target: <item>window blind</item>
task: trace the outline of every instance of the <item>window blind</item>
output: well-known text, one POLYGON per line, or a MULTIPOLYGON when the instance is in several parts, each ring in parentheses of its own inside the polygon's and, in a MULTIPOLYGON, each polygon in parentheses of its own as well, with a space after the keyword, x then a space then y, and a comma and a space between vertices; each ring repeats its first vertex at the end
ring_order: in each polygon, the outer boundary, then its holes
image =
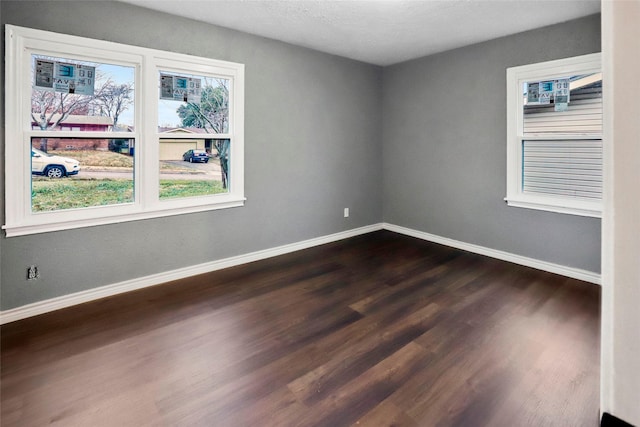
POLYGON ((569 196, 577 198, 602 199, 602 139, 583 139, 579 140, 523 140, 523 192, 569 196))

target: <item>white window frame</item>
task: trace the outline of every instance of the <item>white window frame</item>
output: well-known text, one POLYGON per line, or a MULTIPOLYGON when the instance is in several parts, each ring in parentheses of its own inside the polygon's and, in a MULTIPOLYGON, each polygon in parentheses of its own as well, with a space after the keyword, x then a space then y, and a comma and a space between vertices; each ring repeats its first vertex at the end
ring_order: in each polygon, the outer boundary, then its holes
POLYGON ((560 196, 533 194, 523 192, 523 148, 523 140, 582 139, 602 139, 602 135, 571 133, 564 134, 542 135, 531 134, 523 135, 524 119, 523 115, 524 101, 522 90, 524 82, 547 80, 563 76, 596 73, 601 72, 601 53, 595 53, 581 56, 533 64, 509 68, 507 70, 507 192, 505 200, 509 206, 542 210, 546 211, 592 217, 601 217, 602 207, 602 200, 586 200, 560 196))
POLYGON ((8 25, 6 25, 5 132, 5 223, 3 227, 7 237, 61 230, 243 206, 245 201, 244 192, 244 64, 174 53, 8 25), (161 69, 213 75, 230 80, 229 133, 216 134, 216 138, 230 139, 230 164, 229 191, 222 194, 159 200, 159 139, 161 135, 158 131, 159 73, 161 69), (44 131, 31 129, 31 54, 38 54, 116 64, 135 67, 135 132, 100 132, 44 131), (77 137, 88 138, 104 138, 107 133, 109 138, 135 138, 136 152, 134 159, 134 199, 132 203, 35 213, 31 211, 31 138, 43 136, 61 138, 77 137))

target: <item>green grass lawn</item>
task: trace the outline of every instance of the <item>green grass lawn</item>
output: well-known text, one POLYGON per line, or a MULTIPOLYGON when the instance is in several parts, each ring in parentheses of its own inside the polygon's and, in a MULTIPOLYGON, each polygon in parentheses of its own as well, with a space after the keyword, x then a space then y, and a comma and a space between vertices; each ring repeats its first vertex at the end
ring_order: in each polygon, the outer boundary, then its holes
POLYGON ((133 180, 76 180, 64 179, 41 179, 32 181, 32 211, 39 212, 108 205, 133 202, 133 180))
POLYGON ((108 167, 129 168, 133 168, 133 157, 127 155, 109 151, 87 150, 77 150, 69 151, 63 150, 51 151, 50 149, 49 154, 72 158, 78 160, 82 166, 108 167))
POLYGON ((160 199, 180 197, 189 197, 224 193, 228 191, 222 187, 222 183, 219 181, 206 181, 200 180, 196 181, 182 180, 160 180, 160 199))
MULTIPOLYGON (((127 203, 133 203, 133 181, 122 179, 89 180, 64 178, 58 179, 39 178, 32 181, 32 212, 43 212, 127 203)), ((160 199, 218 194, 226 192, 219 181, 160 180, 160 199)))

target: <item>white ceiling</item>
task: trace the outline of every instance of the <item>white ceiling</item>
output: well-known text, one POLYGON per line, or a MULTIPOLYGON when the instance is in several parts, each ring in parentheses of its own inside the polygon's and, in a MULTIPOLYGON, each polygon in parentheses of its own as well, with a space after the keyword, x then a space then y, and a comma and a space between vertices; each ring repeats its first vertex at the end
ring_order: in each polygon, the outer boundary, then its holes
POLYGON ((306 47, 378 65, 387 65, 499 37, 549 25, 600 12, 600 0, 340 0, 185 0, 179 1, 157 0, 121 0, 128 3, 306 47))

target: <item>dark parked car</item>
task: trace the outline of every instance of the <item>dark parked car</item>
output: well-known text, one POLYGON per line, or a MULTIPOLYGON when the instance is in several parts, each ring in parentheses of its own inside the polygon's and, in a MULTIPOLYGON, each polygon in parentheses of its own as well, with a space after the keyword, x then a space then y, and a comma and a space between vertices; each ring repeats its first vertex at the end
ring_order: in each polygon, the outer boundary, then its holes
POLYGON ((189 150, 183 154, 183 159, 184 161, 188 161, 192 163, 195 162, 202 162, 206 163, 209 161, 209 157, 208 153, 204 150, 196 150, 190 149, 192 150, 189 150))

